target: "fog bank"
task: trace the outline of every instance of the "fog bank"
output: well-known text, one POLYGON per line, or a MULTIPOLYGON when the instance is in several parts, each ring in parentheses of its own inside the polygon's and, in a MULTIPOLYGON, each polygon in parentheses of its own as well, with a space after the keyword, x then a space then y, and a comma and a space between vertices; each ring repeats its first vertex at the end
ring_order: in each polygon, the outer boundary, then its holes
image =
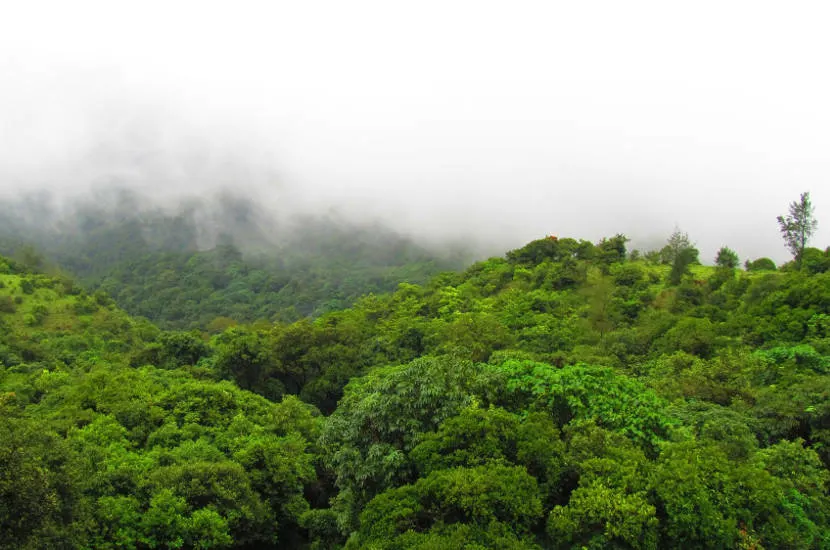
POLYGON ((465 239, 496 253, 549 233, 591 239, 622 232, 634 239, 633 246, 656 247, 677 227, 687 232, 709 262, 721 244, 735 248, 741 256, 788 259, 775 220, 802 191, 811 191, 820 225, 813 246, 830 245, 830 106, 830 73, 821 69, 830 40, 823 26, 828 10, 822 3, 702 2, 685 7, 659 2, 514 3, 426 2, 410 5, 383 2, 211 3, 30 2, 5 7, 0 37, 0 195, 42 191, 57 205, 113 185, 134 188, 173 211, 183 198, 229 190, 252 199, 278 219, 295 212, 384 222, 425 242, 465 239))

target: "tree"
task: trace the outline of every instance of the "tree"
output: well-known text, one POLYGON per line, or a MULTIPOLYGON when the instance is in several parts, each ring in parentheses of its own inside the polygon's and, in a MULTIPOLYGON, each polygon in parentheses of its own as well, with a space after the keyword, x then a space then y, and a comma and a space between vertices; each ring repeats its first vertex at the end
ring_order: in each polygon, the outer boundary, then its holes
POLYGON ((672 268, 669 275, 669 282, 673 285, 679 285, 684 275, 688 273, 692 264, 698 263, 698 249, 691 247, 685 247, 680 250, 674 258, 672 264, 672 268))
POLYGON ((626 255, 626 244, 630 239, 622 234, 618 234, 610 238, 604 238, 598 243, 597 248, 599 259, 603 264, 608 265, 612 263, 620 262, 624 260, 626 255))
POLYGON ((776 270, 776 265, 771 259, 767 258, 760 258, 753 261, 746 260, 744 266, 747 271, 772 271, 776 270))
POLYGON ((548 517, 547 531, 552 540, 559 542, 567 542, 571 548, 599 547, 656 549, 658 545, 658 520, 655 507, 647 501, 645 493, 628 494, 623 490, 613 487, 607 487, 603 481, 596 481, 590 485, 577 488, 572 494, 566 506, 555 506, 548 517))
POLYGON ((801 264, 803 269, 812 274, 822 273, 830 271, 830 256, 826 252, 816 248, 809 247, 802 250, 801 264))
POLYGON ((659 254, 661 263, 666 264, 673 264, 682 250, 688 249, 693 247, 688 235, 688 233, 682 232, 678 229, 676 229, 670 236, 665 246, 660 250, 659 254))
POLYGON ((346 387, 335 413, 328 417, 320 442, 328 451, 327 458, 328 466, 336 477, 335 483, 341 492, 339 525, 349 531, 355 526, 359 510, 379 493, 409 480, 412 473, 406 462, 406 456, 420 441, 424 433, 434 432, 444 420, 455 416, 472 402, 472 387, 480 375, 481 367, 452 357, 422 357, 406 365, 383 367, 371 371, 363 377, 353 378, 346 387))
POLYGON ((46 547, 50 532, 54 535, 60 530, 62 508, 70 503, 72 489, 64 469, 67 459, 65 445, 55 434, 42 431, 43 427, 32 421, 18 417, 17 411, 0 401, 0 503, 0 535, 4 548, 29 548, 46 547))
MULTIPOLYGON (((274 359, 270 352, 268 339, 266 334, 244 328, 235 327, 228 330, 217 339, 215 369, 218 375, 222 378, 232 380, 241 388, 251 391, 266 393, 266 384, 272 377, 276 367, 274 359)), ((284 389, 271 387, 278 394, 268 396, 276 399, 282 396, 284 389)))
POLYGON ((611 309, 615 286, 614 281, 610 278, 597 273, 597 277, 592 277, 591 284, 586 288, 584 292, 588 300, 589 307, 588 314, 588 319, 592 327, 599 333, 601 342, 604 338, 605 334, 614 328, 614 321, 611 309))
POLYGON ((524 467, 493 463, 469 468, 461 467, 436 471, 412 484, 388 490, 372 499, 361 513, 358 531, 348 542, 345 548, 535 548, 520 539, 531 536, 531 529, 542 519, 543 510, 537 482, 524 467), (464 528, 479 531, 474 533, 467 532, 463 538, 464 542, 446 540, 446 528, 464 528), (471 540, 476 541, 475 545, 465 544, 471 540))
POLYGON ((810 200, 809 192, 803 192, 800 197, 800 201, 790 203, 788 216, 778 216, 777 220, 787 247, 800 267, 801 257, 808 241, 816 231, 818 223, 814 216, 814 208, 810 200))
POLYGON ((739 265, 739 258, 736 252, 725 246, 718 251, 715 261, 716 265, 719 267, 734 269, 739 265))

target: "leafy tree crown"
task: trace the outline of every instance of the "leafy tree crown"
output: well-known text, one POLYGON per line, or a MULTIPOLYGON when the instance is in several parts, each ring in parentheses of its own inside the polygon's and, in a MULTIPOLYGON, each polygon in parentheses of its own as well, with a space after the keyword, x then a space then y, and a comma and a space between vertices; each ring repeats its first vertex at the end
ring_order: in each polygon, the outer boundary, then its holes
POLYGON ((811 202, 809 192, 805 192, 800 195, 800 200, 790 203, 788 215, 777 217, 781 232, 787 247, 798 263, 809 240, 816 231, 818 223, 814 216, 814 207, 811 202))

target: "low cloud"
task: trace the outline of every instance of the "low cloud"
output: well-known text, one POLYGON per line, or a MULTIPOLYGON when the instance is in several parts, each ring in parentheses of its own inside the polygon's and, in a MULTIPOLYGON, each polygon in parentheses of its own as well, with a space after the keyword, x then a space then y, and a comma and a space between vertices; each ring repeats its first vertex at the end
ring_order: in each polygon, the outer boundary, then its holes
POLYGON ((722 244, 736 249, 742 257, 788 258, 774 220, 801 191, 811 190, 821 228, 813 245, 830 245, 830 163, 826 153, 830 148, 830 76, 820 68, 830 40, 821 25, 823 6, 782 8, 756 3, 700 3, 688 8, 657 2, 563 6, 537 2, 512 6, 476 2, 420 3, 410 8, 383 2, 251 4, 175 3, 123 7, 108 2, 32 3, 11 8, 0 28, 0 194, 40 193, 59 206, 107 187, 126 186, 173 210, 187 197, 211 197, 226 191, 252 199, 275 219, 297 212, 386 223, 427 243, 462 239, 495 253, 549 233, 594 240, 622 231, 640 248, 659 246, 676 226, 687 232, 708 260, 722 244))

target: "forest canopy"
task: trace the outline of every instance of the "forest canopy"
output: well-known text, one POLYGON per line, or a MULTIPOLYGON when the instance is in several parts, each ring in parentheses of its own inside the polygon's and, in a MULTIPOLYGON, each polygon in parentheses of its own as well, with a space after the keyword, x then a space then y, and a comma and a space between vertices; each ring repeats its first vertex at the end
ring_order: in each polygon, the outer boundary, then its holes
POLYGON ((102 288, 38 272, 37 262, 0 259, 0 534, 9 548, 829 548, 830 532, 830 252, 806 247, 796 263, 739 269, 737 255, 725 246, 715 266, 700 265, 692 242, 678 234, 660 254, 632 254, 624 235, 593 242, 562 237, 539 239, 506 254, 432 276, 421 285, 401 281, 394 292, 367 293, 350 307, 292 321, 253 322, 244 317, 207 329, 167 330, 124 312, 102 288))

